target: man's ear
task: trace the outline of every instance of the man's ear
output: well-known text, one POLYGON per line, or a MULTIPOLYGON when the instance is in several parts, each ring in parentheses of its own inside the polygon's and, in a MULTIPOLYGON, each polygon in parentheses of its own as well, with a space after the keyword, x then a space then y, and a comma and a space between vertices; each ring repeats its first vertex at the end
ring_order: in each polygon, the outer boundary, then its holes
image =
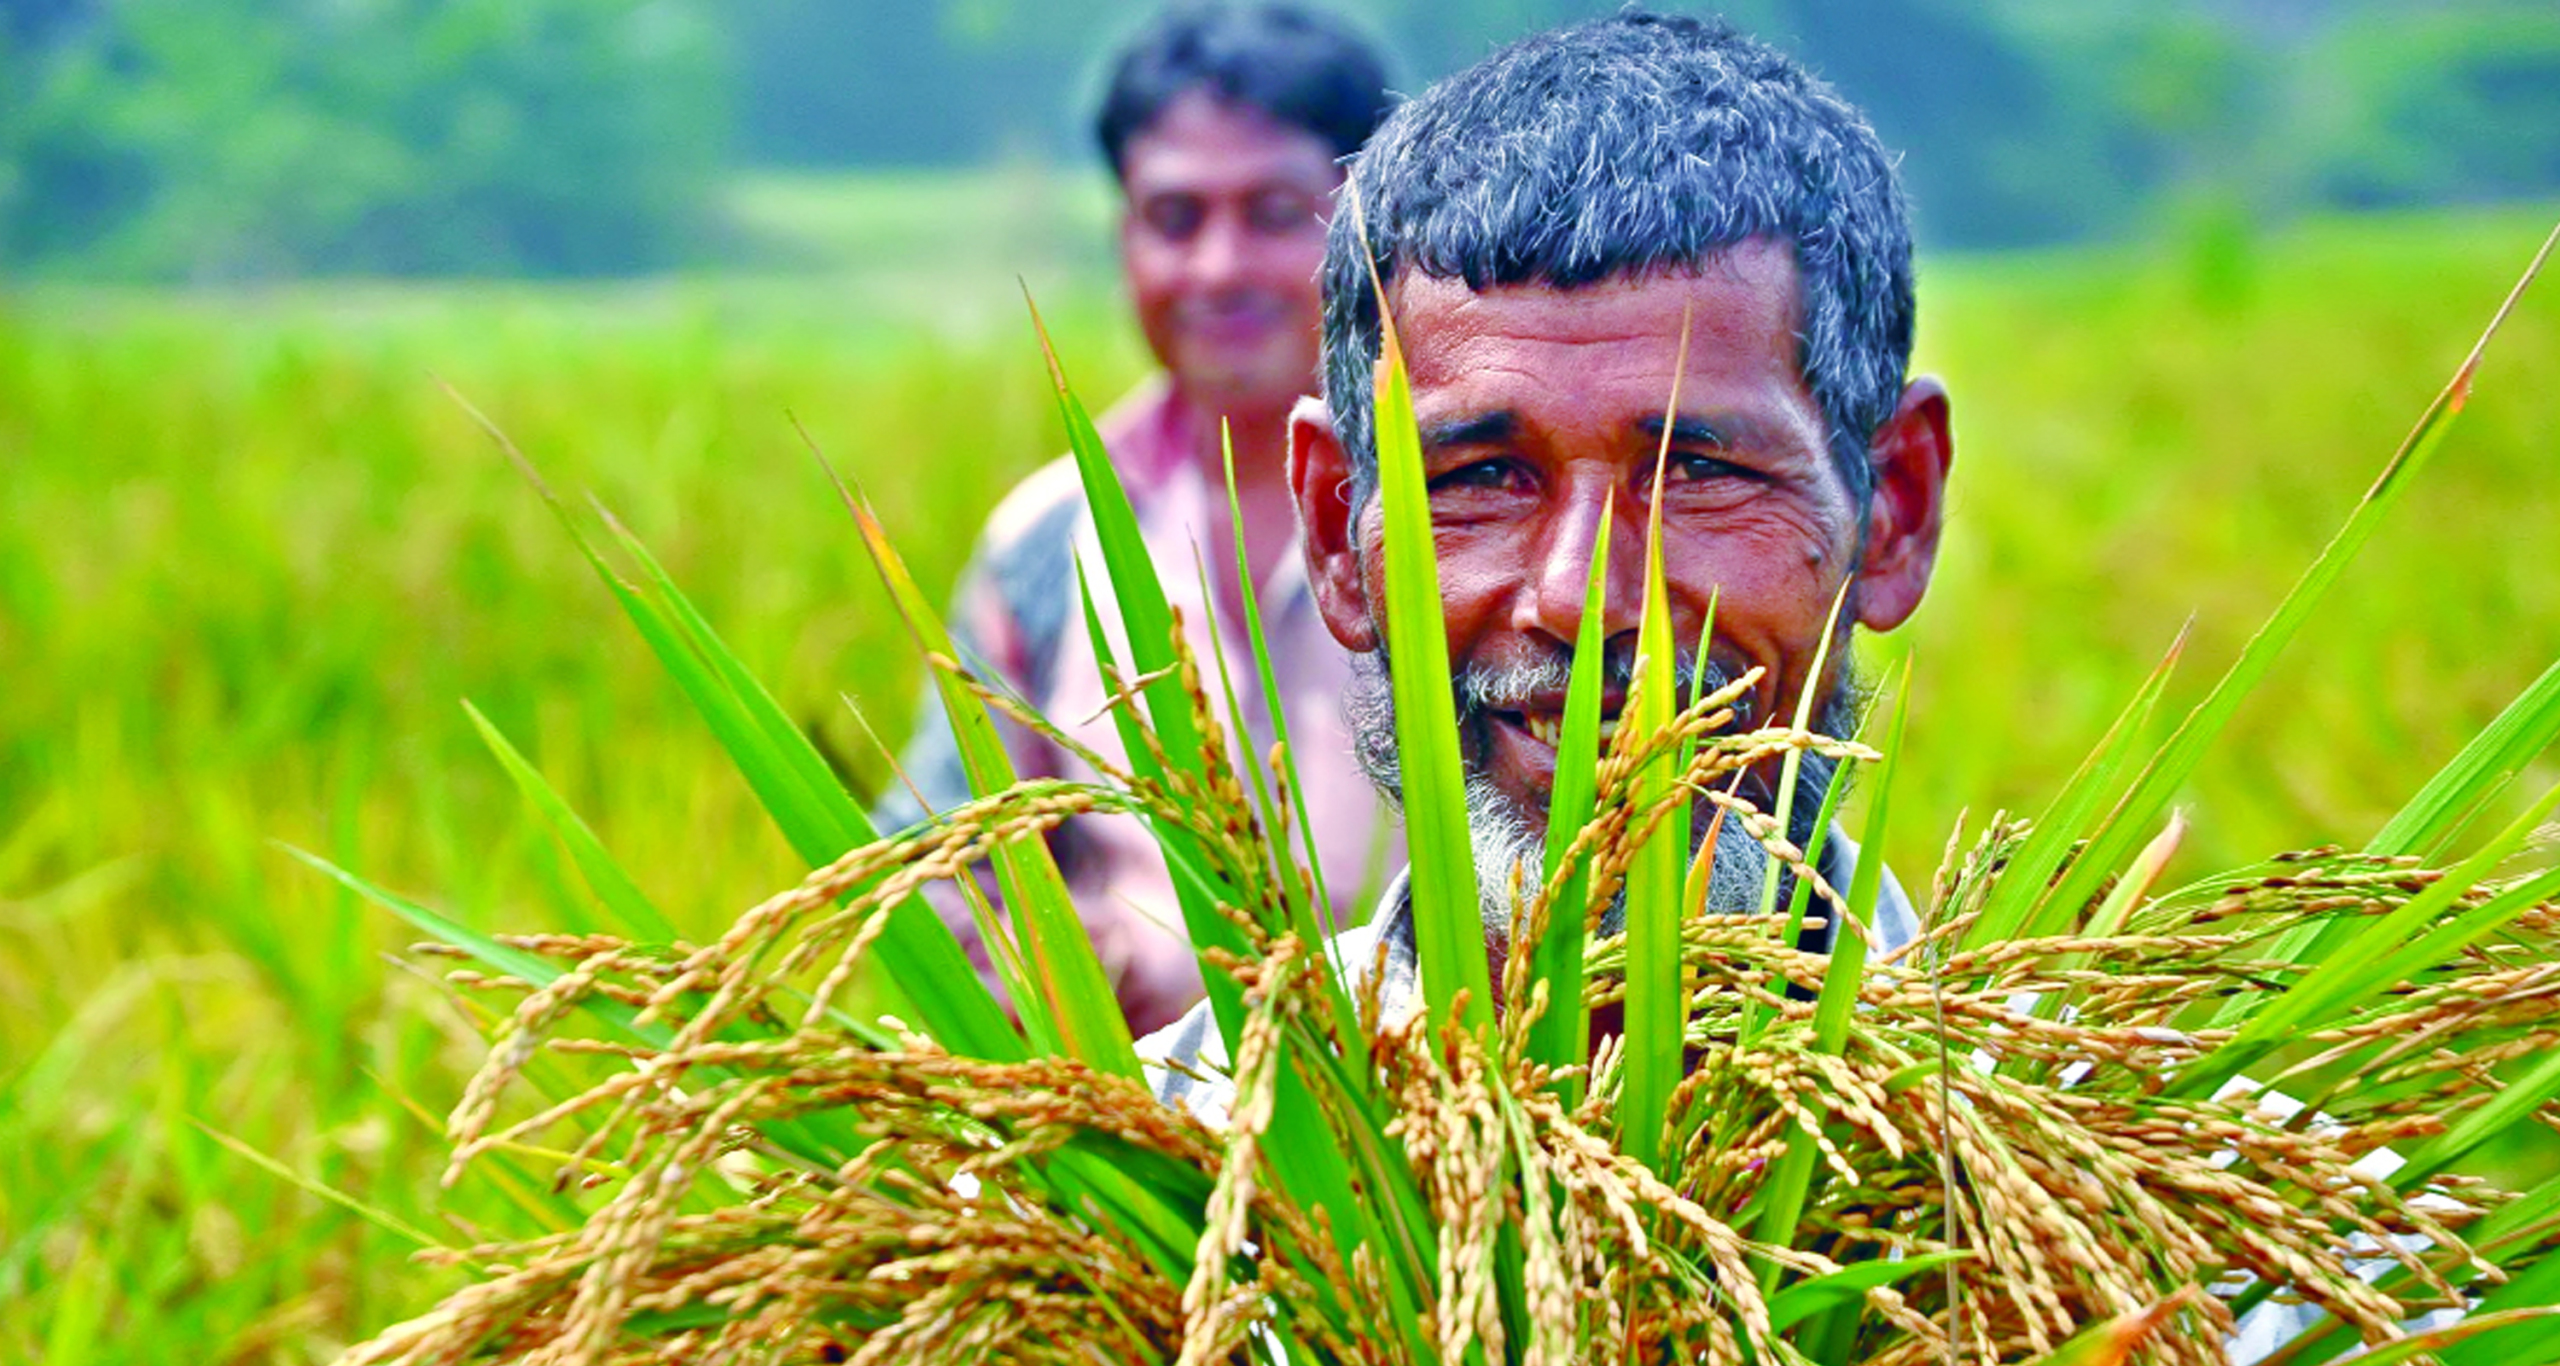
POLYGON ((1931 577, 1942 528, 1945 489, 1954 454, 1946 389, 1936 378, 1924 376, 1906 385, 1894 413, 1877 431, 1869 449, 1874 478, 1856 601, 1860 623, 1873 631, 1888 631, 1900 625, 1918 608, 1931 577))
POLYGON ((1360 564, 1358 534, 1349 495, 1350 465, 1327 406, 1320 399, 1301 397, 1290 415, 1288 475, 1297 510, 1307 577, 1320 612, 1336 640, 1355 653, 1373 651, 1379 646, 1360 564))

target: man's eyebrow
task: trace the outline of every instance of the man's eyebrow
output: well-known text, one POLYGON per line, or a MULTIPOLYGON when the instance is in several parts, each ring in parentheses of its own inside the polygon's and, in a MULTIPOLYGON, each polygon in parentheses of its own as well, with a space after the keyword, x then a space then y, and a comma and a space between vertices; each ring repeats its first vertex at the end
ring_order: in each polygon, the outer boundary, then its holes
POLYGON ((1506 409, 1438 422, 1422 427, 1419 433, 1421 444, 1426 449, 1496 444, 1510 440, 1518 429, 1518 420, 1515 414, 1506 409))
MULTIPOLYGON (((1748 438, 1754 426, 1749 419, 1733 415, 1719 415, 1713 418, 1692 414, 1679 414, 1673 418, 1670 427, 1673 443, 1686 445, 1725 446, 1734 444, 1737 438, 1748 438)), ((1664 424, 1662 417, 1644 418, 1638 426, 1644 433, 1658 441, 1663 436, 1664 424)))

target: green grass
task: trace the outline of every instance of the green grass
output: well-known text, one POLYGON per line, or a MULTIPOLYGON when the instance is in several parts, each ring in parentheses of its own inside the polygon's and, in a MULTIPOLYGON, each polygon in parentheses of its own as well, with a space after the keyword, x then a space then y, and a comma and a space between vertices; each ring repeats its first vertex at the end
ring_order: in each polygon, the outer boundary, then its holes
POLYGON ((1043 269, 1098 271, 1112 260, 1113 191, 1105 174, 1060 173, 1026 161, 985 172, 916 171, 827 174, 800 172, 746 176, 731 188, 725 208, 742 255, 782 270, 821 270, 841 274, 899 274, 930 287, 947 283, 919 264, 975 265, 1037 276, 1043 269))
MULTIPOLYGON (((1920 364, 1949 378, 1958 445, 1948 538, 1929 603, 1902 634, 1920 656, 1894 857, 1907 879, 1932 866, 1958 809, 2038 811, 2193 615, 2194 632, 2154 725, 2183 716, 2302 571, 2457 364, 2551 222, 2550 211, 2318 224, 2255 246, 2235 298, 2207 283, 2235 266, 2191 260, 2175 249, 1924 264, 1920 364)), ((2427 472, 2240 713, 2181 801, 2196 821, 2181 864, 2204 869, 2318 841, 2361 845, 2428 775, 2560 654, 2560 580, 2550 561, 2560 491, 2553 432, 2560 401, 2560 293, 2545 279, 2489 351, 2472 401, 2427 472)), ((2545 786, 2560 772, 2547 756, 2536 772, 2545 786)))
MULTIPOLYGON (((0 297, 0 1360, 158 1361, 174 1343, 206 1361, 301 1361, 434 1299, 450 1282, 403 1266, 404 1241, 260 1171, 192 1128, 198 1118, 400 1218, 454 1238, 509 1207, 486 1175, 439 1195, 437 1136, 394 1097, 441 1112, 476 1050, 459 1009, 380 954, 411 937, 269 845, 289 841, 482 928, 531 928, 582 894, 457 705, 467 696, 519 744, 683 928, 705 931, 802 869, 534 497, 433 383, 440 374, 506 426, 564 489, 593 488, 637 530, 787 709, 868 785, 878 770, 838 691, 898 732, 916 673, 849 521, 784 417, 794 411, 869 493, 927 594, 943 593, 986 506, 1063 438, 1009 272, 1030 274, 1082 393, 1107 400, 1140 364, 1091 258, 977 238, 908 256, 938 219, 896 193, 831 196, 776 183, 744 218, 788 249, 768 275, 605 287, 315 287, 258 296, 42 291, 0 297)), ((2518 213, 2318 226, 2205 261, 2177 249, 1932 262, 1924 273, 1923 363, 1950 378, 1960 439, 1955 502, 1937 589, 1917 622, 1913 720, 1896 785, 1894 862, 1916 888, 1958 808, 2040 807, 2193 613, 2198 627, 2160 716, 2194 701, 2299 572, 2463 352, 2544 225, 2518 213)), ((2427 475, 2207 760, 2186 800, 2196 824, 2179 866, 2200 869, 2323 839, 2358 843, 2560 650, 2560 576, 2552 572, 2560 297, 2545 286, 2490 353, 2474 403, 2427 475)))
MULTIPOLYGON (((1010 306, 999 331, 857 312, 764 286, 669 285, 569 292, 516 288, 160 298, 47 293, 15 299, 0 331, 0 618, 0 1069, 0 1360, 153 1361, 178 1341, 214 1360, 307 1360, 352 1330, 425 1305, 437 1280, 404 1272, 402 1243, 243 1164, 188 1126, 198 1116, 294 1166, 451 1237, 432 1190, 437 1137, 393 1102, 395 1090, 442 1111, 471 1038, 456 1010, 379 955, 413 937, 301 868, 268 841, 306 847, 483 927, 520 927, 551 919, 576 877, 531 823, 458 704, 469 697, 528 752, 682 926, 699 935, 801 871, 534 496, 432 381, 439 373, 504 422, 564 489, 592 488, 636 526, 806 723, 871 784, 879 767, 836 693, 848 691, 901 732, 916 668, 844 513, 785 418, 795 411, 900 527, 940 529, 901 542, 940 594, 995 494, 1058 446, 1045 371, 1010 306)), ((1132 341, 1089 289, 1051 300, 1097 393, 1137 374, 1132 341)), ((468 1219, 498 1208, 491 1190, 467 1187, 447 1206, 468 1219)))

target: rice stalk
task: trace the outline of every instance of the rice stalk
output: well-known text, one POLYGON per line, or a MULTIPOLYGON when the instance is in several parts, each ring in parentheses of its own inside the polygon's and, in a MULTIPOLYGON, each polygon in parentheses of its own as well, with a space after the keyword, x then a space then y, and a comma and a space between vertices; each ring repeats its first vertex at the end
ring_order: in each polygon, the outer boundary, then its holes
MULTIPOLYGON (((319 865, 467 956, 453 989, 498 1000, 488 1057, 447 1120, 454 1180, 498 1153, 563 1152, 556 1181, 594 1202, 582 1221, 423 1255, 471 1266, 480 1279, 429 1313, 348 1351, 343 1362, 1255 1361, 2218 1362, 2244 1314, 2297 1306, 2313 1330, 2284 1359, 2316 1362, 2360 1341, 2386 1361, 2457 1344, 2408 1326, 2430 1310, 2478 1311, 2458 1333, 2503 1333, 2560 1301, 2560 1183, 2520 1187, 2465 1168, 2484 1142, 2560 1121, 2560 886, 2535 839, 2555 796, 2459 859, 2443 840, 2560 728, 2540 684, 2361 853, 2319 848, 2164 887, 2181 828, 2140 829, 2446 430, 2478 359, 2477 349, 2314 572, 2158 757, 2131 763, 2165 663, 2040 825, 1996 814, 1970 842, 1952 835, 1914 944, 1870 944, 1874 871, 1837 888, 1738 780, 1819 754, 1856 766, 1877 752, 1797 725, 1734 732, 1733 687, 1677 705, 1662 614, 1648 609, 1637 697, 1596 765, 1587 821, 1552 833, 1546 881, 1513 880, 1515 952, 1496 982, 1445 911, 1475 893, 1470 859, 1450 828, 1457 759, 1448 718, 1407 708, 1406 756, 1426 755, 1436 842, 1416 864, 1425 1004, 1401 1011, 1315 927, 1311 878, 1284 826, 1298 787, 1276 748, 1270 794, 1230 770, 1220 714, 1142 555, 1108 463, 1051 357, 1137 671, 1105 670, 1128 761, 1086 753, 1097 782, 1004 782, 917 830, 880 837, 825 779, 776 708, 627 533, 644 585, 608 581, 814 868, 703 946, 610 935, 479 936, 344 872, 319 865), (1158 1103, 1070 973, 1083 957, 1051 877, 1009 880, 1040 980, 1006 1023, 917 895, 1040 842, 1065 819, 1108 811, 1144 819, 1167 853, 1232 1061, 1215 1120, 1158 1103), (1706 916, 1687 905, 1688 825, 1698 815, 1761 846, 1773 869, 1759 914, 1706 916), (847 988, 875 973, 924 1018, 856 1018, 847 988), (1627 1022, 1584 1048, 1569 1025, 1607 1009, 1627 1022), (1856 953, 1815 954, 1796 931, 1817 921, 1856 953)), ((1430 617, 1429 529, 1404 472, 1386 480, 1407 626, 1430 617)), ((508 769, 617 901, 614 867, 518 761, 508 769)), ((935 655, 947 698, 1071 741, 935 655)), ((929 649, 939 631, 912 592, 901 599, 929 649)))
MULTIPOLYGON (((1287 1351, 1291 1360, 1675 1358, 1797 1361, 1755 1264, 1786 1288, 1884 1261, 1946 1268, 1858 1291, 1855 1361, 2023 1360, 2057 1350, 2078 1331, 2199 1286, 2143 1360, 2214 1362, 2245 1284, 2316 1305, 2369 1343, 2536 1262, 2538 1242, 2491 1259, 2465 1237, 2516 1194, 2450 1171, 2397 1190, 2370 1159, 2413 1150, 2501 1096, 2505 1065, 2560 1050, 2560 905, 2546 901, 2294 1039, 2239 1088, 2180 1098, 2163 1085, 2238 1033, 2198 1021, 2312 972, 2275 951, 2301 929, 2373 922, 2433 893, 2450 917, 2493 900, 2512 878, 2445 894, 2440 875, 2408 859, 2312 850, 2234 877, 2116 900, 2117 929, 1967 946, 1968 910, 1991 897, 2026 829, 1999 821, 1943 872, 1923 940, 1867 963, 1837 1048, 1822 1047, 1816 1014, 1829 959, 1796 948, 1781 913, 1684 920, 1685 1070, 1668 1103, 1676 1147, 1659 1177, 1609 1138, 1624 1073, 1614 1049, 1576 1066, 1588 1092, 1572 1109, 1524 1042, 1549 1000, 1526 967, 1505 974, 1496 1043, 1419 1013, 1363 1026, 1375 1073, 1347 1078, 1310 1060, 1344 1055, 1320 991, 1339 965, 1293 931, 1253 796, 1238 785, 1111 771, 1107 784, 1030 783, 966 804, 923 832, 869 843, 747 910, 713 943, 647 945, 601 935, 512 936, 505 944, 556 969, 546 980, 463 972, 456 989, 513 999, 451 1121, 456 1168, 537 1143, 580 1155, 561 1172, 605 1200, 585 1225, 436 1255, 505 1270, 348 1354, 347 1363, 941 1359, 1206 1361, 1287 1351), (1142 1085, 1063 1058, 1000 1062, 952 1055, 911 1029, 885 1039, 843 1027, 822 992, 874 948, 884 911, 927 881, 962 878, 987 849, 1094 810, 1137 811, 1182 827, 1218 873, 1255 894, 1226 908, 1245 950, 1213 957, 1248 1006, 1224 1128, 1158 1104, 1142 1085), (1284 1070, 1327 1099, 1319 1117, 1346 1146, 1383 1142, 1415 1173, 1437 1254, 1424 1358, 1346 1313, 1367 1270, 1334 1254, 1335 1211, 1292 1202, 1264 1151, 1284 1070), (1190 1241, 1177 1263, 1081 1192, 1059 1159, 1096 1153, 1162 1191, 1190 1241), (1792 1135, 1819 1153, 1792 1237, 1765 1243, 1744 1232, 1792 1135), (764 1140, 776 1123, 848 1115, 860 1143, 815 1162, 764 1140), (608 1001, 666 1028, 658 1043, 600 1037, 586 1008, 608 1001), (545 1104, 524 1093, 529 1063, 546 1056, 592 1081, 545 1104), (1523 1315, 1503 1313, 1495 1248, 1506 1227, 1520 1236, 1523 1315), (2373 1283, 2377 1260, 2407 1273, 2398 1290, 2373 1283)), ((1587 905, 1555 907, 1551 887, 1522 888, 1522 924, 1592 922, 1660 813, 1636 801, 1642 758, 1696 742, 1678 788, 1717 802, 1783 861, 1801 857, 1723 778, 1774 753, 1867 751, 1792 728, 1714 735, 1705 705, 1653 735, 1623 737, 1599 777, 1587 905)), ((1583 1008, 1619 1000, 1623 938, 1588 943, 1583 1008)), ((1177 672, 1207 722, 1197 668, 1177 672)))

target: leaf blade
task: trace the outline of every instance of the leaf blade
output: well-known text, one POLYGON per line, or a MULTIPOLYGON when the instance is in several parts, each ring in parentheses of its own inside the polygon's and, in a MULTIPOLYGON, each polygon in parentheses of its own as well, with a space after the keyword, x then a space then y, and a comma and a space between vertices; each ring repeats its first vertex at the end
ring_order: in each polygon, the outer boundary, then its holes
POLYGON ((1490 981, 1481 915, 1474 904, 1478 876, 1467 818, 1464 763, 1459 742, 1436 559, 1435 533, 1407 373, 1397 335, 1381 292, 1380 311, 1383 355, 1376 387, 1375 423, 1382 509, 1386 631, 1397 726, 1416 945, 1430 1021, 1460 1019, 1471 1030, 1484 1033, 1491 1025, 1490 981))
MULTIPOLYGON (((1584 1004, 1585 919, 1590 877, 1587 855, 1564 867, 1576 835, 1590 823, 1596 806, 1597 768, 1601 753, 1598 730, 1606 669, 1606 621, 1610 532, 1614 522, 1614 491, 1604 503, 1590 558, 1582 619, 1577 630, 1548 815, 1544 865, 1552 882, 1562 873, 1543 938, 1530 949, 1534 979, 1547 985, 1547 1013, 1538 1021, 1530 1040, 1531 1055, 1550 1068, 1564 1068, 1583 1060, 1588 1047, 1589 1013, 1584 1004)), ((1579 1102, 1582 1082, 1576 1077, 1559 1081, 1567 1107, 1579 1102)))
POLYGON ((2192 710, 2140 774, 2091 839, 2083 856, 2070 865, 2040 903, 2065 916, 2088 902, 2109 871, 2125 863, 2134 844, 2201 760, 2203 753, 2266 674, 2277 657, 2429 463, 2467 401, 2472 381, 2488 346, 2560 241, 2560 224, 2556 226, 2452 377, 2424 412, 2341 527, 2207 695, 2192 710))

